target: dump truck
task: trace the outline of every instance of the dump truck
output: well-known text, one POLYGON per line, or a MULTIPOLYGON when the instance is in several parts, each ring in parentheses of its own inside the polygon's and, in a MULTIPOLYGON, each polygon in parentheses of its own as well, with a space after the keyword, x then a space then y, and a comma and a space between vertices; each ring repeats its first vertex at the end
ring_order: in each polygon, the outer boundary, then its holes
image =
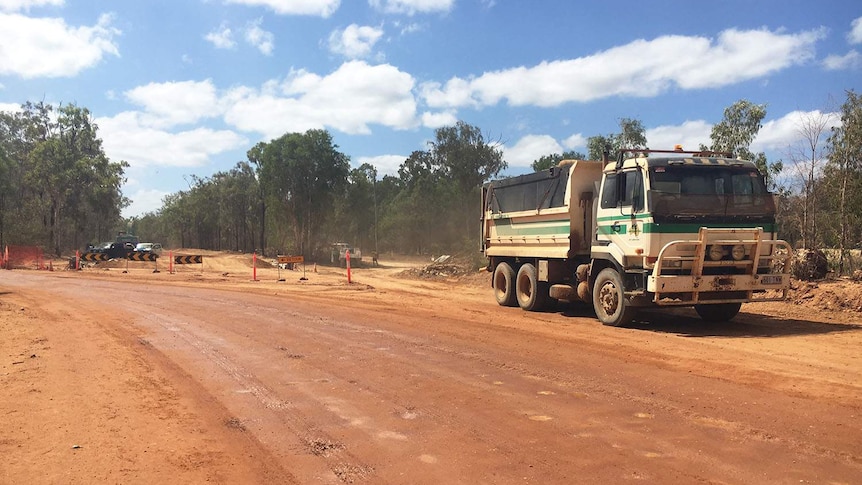
POLYGON ((739 311, 743 302, 786 300, 790 284, 789 243, 777 238, 776 201, 754 163, 732 157, 729 153, 687 152, 678 147, 672 150, 622 150, 616 160, 565 160, 549 170, 490 182, 482 186, 481 249, 487 258, 495 299, 502 306, 519 306, 526 311, 543 311, 558 300, 591 302, 598 319, 605 325, 622 326, 635 319, 640 308, 692 306, 704 321, 730 321, 739 311))

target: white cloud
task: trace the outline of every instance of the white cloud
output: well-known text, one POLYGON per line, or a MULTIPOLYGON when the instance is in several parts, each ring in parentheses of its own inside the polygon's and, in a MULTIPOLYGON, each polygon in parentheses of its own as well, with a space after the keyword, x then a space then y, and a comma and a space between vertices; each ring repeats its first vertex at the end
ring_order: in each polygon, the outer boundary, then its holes
POLYGON ((420 13, 445 13, 451 11, 456 0, 369 0, 369 4, 374 8, 388 14, 403 14, 411 16, 420 13))
MULTIPOLYGON (((140 189, 131 194, 124 194, 132 200, 131 204, 122 210, 122 216, 125 218, 142 215, 148 212, 154 212, 162 208, 162 201, 164 197, 172 193, 155 189, 140 189)), ((126 187, 130 186, 127 182, 126 187)))
POLYGON ((457 114, 453 111, 445 111, 436 113, 426 112, 421 115, 421 122, 424 127, 434 129, 446 126, 454 125, 458 121, 457 114))
POLYGON ((851 26, 851 31, 847 35, 847 39, 850 44, 858 44, 862 43, 862 16, 852 21, 851 26))
POLYGON ((265 55, 271 55, 274 48, 274 35, 270 32, 263 30, 260 26, 262 18, 248 24, 245 34, 245 38, 247 42, 258 49, 262 53, 265 55))
POLYGON ((815 43, 825 35, 822 29, 791 34, 762 29, 743 31, 730 29, 720 33, 717 39, 701 37, 671 35, 649 40, 639 40, 589 56, 573 59, 544 62, 532 67, 519 67, 486 73, 471 79, 452 78, 443 86, 437 83, 423 83, 422 94, 429 106, 436 108, 493 105, 505 100, 509 105, 551 107, 570 102, 584 102, 614 96, 651 97, 667 91, 675 86, 684 90, 716 88, 765 77, 788 67, 805 63, 813 59, 815 43))
POLYGON ((360 165, 367 163, 375 167, 378 172, 378 179, 385 175, 397 175, 399 167, 408 157, 401 155, 378 155, 380 156, 366 157, 358 157, 357 162, 360 165))
POLYGON ((574 150, 578 148, 586 148, 587 144, 587 138, 580 133, 576 133, 563 140, 563 146, 569 150, 574 150))
POLYGON ((383 33, 382 29, 369 26, 360 26, 356 24, 351 24, 343 30, 337 30, 332 32, 329 38, 329 47, 331 52, 353 59, 368 57, 377 41, 382 37, 383 33))
POLYGON ((198 82, 192 81, 159 83, 152 83, 129 90, 124 93, 128 101, 143 107, 146 112, 141 118, 148 126, 165 128, 180 124, 193 123, 203 118, 215 116, 220 114, 220 106, 216 88, 210 80, 198 82))
POLYGON ((21 108, 20 104, 10 103, 0 103, 0 112, 15 113, 21 112, 21 108))
POLYGON ((513 147, 503 147, 504 158, 511 167, 530 167, 532 162, 545 155, 556 153, 561 153, 564 151, 560 144, 552 137, 548 135, 526 135, 519 140, 513 147))
POLYGON ((713 125, 703 120, 688 120, 679 125, 664 125, 645 130, 645 135, 650 149, 667 150, 673 149, 677 144, 682 145, 683 149, 689 151, 697 151, 702 143, 708 147, 711 143, 710 136, 713 125))
POLYGON ((782 151, 802 140, 803 136, 800 131, 806 120, 823 120, 825 124, 824 137, 828 135, 832 126, 840 125, 840 115, 836 113, 824 113, 818 110, 812 111, 793 111, 780 118, 764 122, 756 138, 752 143, 751 148, 753 152, 772 150, 782 151))
POLYGON ((246 138, 232 131, 201 128, 173 133, 150 126, 145 116, 136 112, 124 112, 112 117, 96 118, 106 155, 114 161, 125 160, 133 167, 167 166, 182 167, 197 167, 205 165, 209 162, 209 157, 247 146, 249 142, 246 138))
POLYGON ((363 61, 351 61, 341 65, 336 71, 324 77, 304 70, 294 71, 283 83, 267 82, 259 89, 240 87, 230 90, 223 100, 227 106, 225 120, 240 130, 258 132, 269 138, 275 138, 287 132, 301 132, 316 128, 332 128, 348 134, 370 134, 369 124, 379 124, 397 129, 406 129, 416 126, 416 102, 412 93, 414 79, 409 75, 388 64, 371 66, 363 61))
POLYGON ((259 6, 266 7, 278 14, 285 15, 303 15, 318 16, 326 18, 332 15, 340 6, 341 0, 225 0, 229 4, 237 4, 249 6, 259 6))
POLYGON ((235 47, 236 43, 233 39, 233 34, 230 28, 224 23, 219 26, 219 28, 207 34, 204 38, 211 43, 217 48, 222 49, 231 49, 235 47))
POLYGON ((853 69, 862 66, 862 56, 857 50, 851 50, 845 56, 830 55, 825 58, 823 62, 824 67, 828 70, 838 70, 853 69))
POLYGON ((62 18, 32 18, 16 14, 0 14, 0 75, 17 75, 26 79, 41 77, 71 77, 86 69, 98 64, 106 54, 120 55, 114 37, 122 33, 111 25, 113 18, 109 15, 102 15, 93 27, 74 27, 67 25, 62 18))
POLYGON ((28 11, 32 8, 36 7, 51 6, 61 6, 64 4, 64 0, 0 0, 0 11, 7 12, 28 11))

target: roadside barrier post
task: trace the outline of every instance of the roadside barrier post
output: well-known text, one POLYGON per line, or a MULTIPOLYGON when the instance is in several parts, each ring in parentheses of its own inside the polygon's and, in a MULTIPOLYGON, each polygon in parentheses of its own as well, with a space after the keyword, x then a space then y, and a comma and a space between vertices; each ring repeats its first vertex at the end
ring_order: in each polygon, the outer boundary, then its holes
POLYGON ((169 252, 169 274, 173 274, 173 265, 174 259, 172 254, 172 250, 170 251, 169 252))
POLYGON ((348 284, 352 284, 351 271, 351 263, 350 252, 351 251, 347 250, 345 252, 346 262, 347 276, 348 284))
POLYGON ((256 266, 256 250, 253 254, 253 281, 258 281, 257 277, 256 266))
POLYGON ((80 260, 80 251, 77 251, 76 249, 75 268, 76 272, 77 271, 81 269, 80 260))

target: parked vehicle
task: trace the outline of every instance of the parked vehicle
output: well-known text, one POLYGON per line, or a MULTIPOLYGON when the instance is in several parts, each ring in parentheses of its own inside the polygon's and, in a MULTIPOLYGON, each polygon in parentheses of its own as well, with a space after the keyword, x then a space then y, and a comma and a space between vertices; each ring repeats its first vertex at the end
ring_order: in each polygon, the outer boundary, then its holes
POLYGON ((362 254, 360 249, 352 247, 347 243, 339 242, 331 244, 331 263, 336 264, 343 267, 346 266, 346 257, 348 250, 350 254, 351 266, 359 266, 362 261, 362 254))
POLYGON ((640 307, 693 306, 703 320, 724 322, 736 316, 743 302, 787 299, 790 282, 790 245, 776 238, 776 205, 754 163, 723 154, 679 150, 638 150, 634 158, 610 161, 565 160, 551 170, 490 182, 482 190, 482 249, 488 258, 496 301, 503 306, 517 306, 530 311, 542 310, 557 300, 591 302, 600 321, 613 327, 631 322, 640 307))
POLYGON ((162 245, 158 243, 153 243, 143 242, 138 244, 134 247, 134 251, 139 252, 152 252, 157 254, 161 254, 162 250, 162 245))

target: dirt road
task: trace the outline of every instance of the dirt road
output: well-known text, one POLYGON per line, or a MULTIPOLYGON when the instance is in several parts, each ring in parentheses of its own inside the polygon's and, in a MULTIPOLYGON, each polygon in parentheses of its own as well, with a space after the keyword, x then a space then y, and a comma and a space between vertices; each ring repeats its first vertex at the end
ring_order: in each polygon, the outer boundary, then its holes
POLYGON ((258 282, 220 270, 187 275, 0 271, 0 418, 0 483, 365 483, 369 484, 658 483, 862 483, 862 319, 855 313, 826 313, 792 305, 746 305, 734 324, 704 324, 687 311, 647 314, 630 328, 603 328, 585 308, 565 307, 554 313, 531 314, 497 306, 486 283, 402 279, 391 270, 358 269, 350 286, 335 268, 300 281, 294 271, 281 283, 268 273, 258 282))

